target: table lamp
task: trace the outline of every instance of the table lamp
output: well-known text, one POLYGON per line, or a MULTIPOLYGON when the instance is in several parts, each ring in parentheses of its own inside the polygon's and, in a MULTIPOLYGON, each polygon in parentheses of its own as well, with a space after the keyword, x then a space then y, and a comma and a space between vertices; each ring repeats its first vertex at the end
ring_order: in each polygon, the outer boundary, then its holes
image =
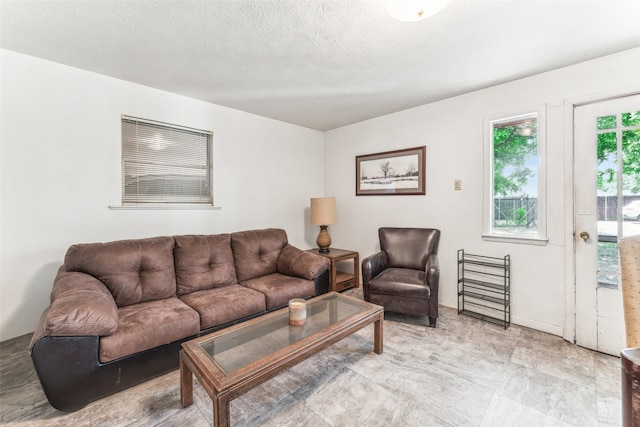
POLYGON ((331 244, 331 239, 327 229, 328 225, 335 224, 336 222, 336 210, 335 197, 324 197, 320 198, 311 198, 310 211, 310 220, 311 224, 320 226, 320 231, 316 240, 316 244, 317 244, 321 253, 327 253, 331 244))

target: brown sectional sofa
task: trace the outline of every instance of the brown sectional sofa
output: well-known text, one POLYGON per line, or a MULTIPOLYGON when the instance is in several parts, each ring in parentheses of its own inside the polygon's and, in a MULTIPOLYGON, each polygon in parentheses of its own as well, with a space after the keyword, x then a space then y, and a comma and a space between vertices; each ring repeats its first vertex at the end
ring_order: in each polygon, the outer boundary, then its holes
POLYGON ((31 341, 31 357, 45 394, 53 407, 65 411, 74 411, 93 401, 174 369, 178 367, 178 352, 182 342, 282 307, 292 298, 307 298, 327 292, 329 287, 329 260, 289 245, 284 229, 263 229, 226 234, 172 236, 101 243, 78 244, 70 247, 54 281, 50 306, 45 310, 31 341))

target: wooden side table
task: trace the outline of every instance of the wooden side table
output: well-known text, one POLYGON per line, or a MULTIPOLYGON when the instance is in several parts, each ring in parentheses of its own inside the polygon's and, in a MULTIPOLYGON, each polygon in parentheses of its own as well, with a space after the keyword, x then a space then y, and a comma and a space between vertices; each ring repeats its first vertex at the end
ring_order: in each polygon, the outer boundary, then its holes
POLYGON ((330 274, 330 291, 334 291, 339 292, 350 288, 359 286, 359 253, 354 251, 332 248, 331 247, 329 252, 323 253, 319 252, 319 248, 314 248, 307 251, 327 258, 331 261, 330 274), (353 263, 353 274, 337 270, 337 264, 342 261, 347 261, 352 259, 353 263))

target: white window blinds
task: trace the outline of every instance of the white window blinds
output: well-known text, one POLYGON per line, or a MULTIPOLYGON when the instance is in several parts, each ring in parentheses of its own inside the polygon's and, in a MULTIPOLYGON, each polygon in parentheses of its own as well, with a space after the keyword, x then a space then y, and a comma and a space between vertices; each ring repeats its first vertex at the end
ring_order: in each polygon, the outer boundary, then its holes
POLYGON ((214 204, 211 188, 211 132, 193 129, 131 117, 122 116, 122 160, 123 164, 122 187, 122 204, 214 204))

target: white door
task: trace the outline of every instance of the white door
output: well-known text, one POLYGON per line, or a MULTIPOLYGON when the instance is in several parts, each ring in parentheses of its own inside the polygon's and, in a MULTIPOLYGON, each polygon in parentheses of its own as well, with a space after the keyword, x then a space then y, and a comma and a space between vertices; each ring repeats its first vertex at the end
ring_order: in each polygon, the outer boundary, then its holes
POLYGON ((574 166, 576 301, 576 344, 617 356, 625 345, 622 300, 619 283, 618 238, 640 233, 640 94, 577 107, 574 112, 574 166))

